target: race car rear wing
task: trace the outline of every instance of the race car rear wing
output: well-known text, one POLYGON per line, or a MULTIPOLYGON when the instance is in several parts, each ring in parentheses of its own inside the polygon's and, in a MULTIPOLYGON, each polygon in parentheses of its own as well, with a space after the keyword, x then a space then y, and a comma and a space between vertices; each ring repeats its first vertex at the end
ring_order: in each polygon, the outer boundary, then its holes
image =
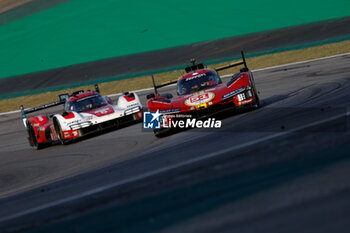
POLYGON ((26 114, 38 111, 52 107, 59 105, 64 104, 69 97, 69 94, 67 93, 63 94, 61 94, 59 95, 59 99, 58 101, 46 104, 40 106, 27 109, 24 109, 23 105, 20 105, 20 108, 24 125, 27 129, 27 123, 26 125, 27 119, 26 114))
POLYGON ((245 56, 243 51, 241 51, 242 60, 225 66, 221 67, 215 69, 215 71, 219 72, 219 71, 231 68, 237 66, 244 65, 244 69, 241 69, 241 73, 242 72, 248 71, 248 68, 246 63, 245 56))

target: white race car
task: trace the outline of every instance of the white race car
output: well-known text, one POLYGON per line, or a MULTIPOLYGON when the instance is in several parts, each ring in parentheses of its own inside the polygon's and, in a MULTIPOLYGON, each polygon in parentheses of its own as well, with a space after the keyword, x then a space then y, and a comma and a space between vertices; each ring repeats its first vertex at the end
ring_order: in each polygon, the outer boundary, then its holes
POLYGON ((133 121, 141 121, 142 117, 142 106, 138 96, 135 92, 127 92, 120 96, 116 105, 113 105, 112 100, 108 97, 101 96, 97 84, 94 91, 81 91, 75 92, 71 95, 65 94, 60 94, 60 100, 56 102, 25 110, 21 107, 24 124, 28 132, 30 145, 38 148, 42 145, 59 141, 64 144, 68 141, 98 130, 116 126, 122 123, 133 121), (39 115, 31 117, 27 119, 26 114, 54 106, 64 104, 64 111, 62 114, 46 115, 39 115))

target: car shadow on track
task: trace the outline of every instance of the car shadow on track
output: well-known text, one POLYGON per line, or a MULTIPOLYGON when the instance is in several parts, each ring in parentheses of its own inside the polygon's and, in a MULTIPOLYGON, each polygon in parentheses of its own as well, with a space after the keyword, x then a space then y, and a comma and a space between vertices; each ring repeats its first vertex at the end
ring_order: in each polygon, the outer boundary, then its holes
POLYGON ((89 139, 95 137, 112 132, 118 130, 137 124, 141 122, 141 120, 138 121, 128 122, 126 122, 122 123, 117 126, 115 126, 103 129, 98 130, 83 136, 75 140, 73 140, 67 143, 68 144, 74 144, 81 141, 89 139))
MULTIPOLYGON (((110 128, 101 129, 94 131, 83 136, 72 140, 66 141, 64 145, 69 145, 81 142, 82 141, 96 137, 118 130, 137 124, 141 122, 141 120, 138 121, 124 122, 116 126, 108 127, 110 128)), ((59 145, 62 143, 59 141, 57 141, 50 144, 43 144, 40 149, 42 149, 50 147, 55 145, 59 145)))

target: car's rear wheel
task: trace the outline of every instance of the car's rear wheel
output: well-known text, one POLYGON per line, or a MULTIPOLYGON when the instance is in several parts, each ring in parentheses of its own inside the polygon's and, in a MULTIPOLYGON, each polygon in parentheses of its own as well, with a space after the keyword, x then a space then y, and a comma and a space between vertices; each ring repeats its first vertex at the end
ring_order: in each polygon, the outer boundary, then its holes
POLYGON ((38 143, 34 129, 34 127, 30 124, 32 123, 28 123, 28 135, 29 133, 28 139, 30 146, 34 147, 38 150, 42 148, 42 144, 40 143, 38 143))
POLYGON ((154 129, 153 131, 155 136, 159 138, 167 136, 170 134, 171 130, 170 127, 168 130, 168 128, 166 129, 154 129))
POLYGON ((155 136, 159 138, 164 136, 163 135, 162 130, 156 129, 153 130, 155 136))

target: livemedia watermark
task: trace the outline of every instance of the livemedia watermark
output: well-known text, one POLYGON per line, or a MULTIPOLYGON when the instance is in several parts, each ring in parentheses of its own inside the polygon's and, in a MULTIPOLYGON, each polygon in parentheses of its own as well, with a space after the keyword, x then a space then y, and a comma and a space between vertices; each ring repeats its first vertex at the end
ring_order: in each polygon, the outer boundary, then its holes
POLYGON ((222 127, 222 121, 214 118, 197 119, 188 114, 162 114, 158 111, 154 112, 144 112, 143 119, 143 129, 164 129, 175 128, 179 129, 194 128, 217 129, 222 127))

